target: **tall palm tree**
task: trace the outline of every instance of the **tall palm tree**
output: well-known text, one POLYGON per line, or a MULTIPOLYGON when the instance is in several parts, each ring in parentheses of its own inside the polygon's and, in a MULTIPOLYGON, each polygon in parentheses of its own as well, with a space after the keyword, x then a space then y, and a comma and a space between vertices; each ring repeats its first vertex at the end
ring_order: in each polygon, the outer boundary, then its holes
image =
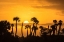
POLYGON ((23 21, 22 23, 21 32, 23 38, 23 21))
POLYGON ((12 29, 12 33, 13 35, 13 30, 14 24, 11 24, 12 29))
POLYGON ((28 36, 28 28, 31 26, 27 25, 26 24, 25 29, 27 29, 27 38, 28 36))
POLYGON ((62 24, 62 20, 59 20, 58 26, 59 25, 58 35, 59 35, 61 28, 62 24))
POLYGON ((31 18, 31 22, 32 20, 34 25, 35 22, 36 26, 37 27, 34 26, 33 28, 35 29, 33 29, 36 37, 36 30, 38 29, 37 25, 39 22, 36 17, 32 17, 34 18, 31 18))
POLYGON ((14 16, 13 21, 16 21, 16 35, 17 33, 17 22, 21 21, 19 19, 19 17, 15 17, 14 16))
POLYGON ((57 20, 53 20, 54 26, 55 24, 56 32, 57 34, 57 29, 58 23, 57 25, 57 20))

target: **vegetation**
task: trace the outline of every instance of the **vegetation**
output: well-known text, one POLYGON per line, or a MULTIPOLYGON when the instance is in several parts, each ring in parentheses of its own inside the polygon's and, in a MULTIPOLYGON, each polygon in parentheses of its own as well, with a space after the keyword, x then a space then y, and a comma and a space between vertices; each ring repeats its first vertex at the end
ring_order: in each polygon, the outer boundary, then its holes
POLYGON ((21 21, 19 19, 19 17, 14 17, 13 20, 16 21, 16 31, 15 35, 14 36, 13 28, 15 25, 13 24, 12 24, 6 20, 4 21, 0 21, 0 42, 60 42, 64 41, 63 37, 64 39, 64 35, 60 35, 60 34, 64 34, 64 28, 62 29, 61 29, 63 21, 62 23, 62 20, 56 21, 58 20, 53 20, 53 22, 54 24, 50 26, 48 24, 48 28, 47 28, 43 26, 42 25, 38 27, 39 20, 35 17, 31 18, 31 21, 33 21, 33 25, 32 26, 28 24, 28 25, 25 26, 25 28, 27 31, 27 37, 24 37, 23 34, 23 30, 24 26, 23 28, 24 24, 22 22, 21 27, 21 31, 22 37, 18 37, 20 36, 16 35, 17 33, 17 25, 18 23, 17 22, 21 21), (40 30, 40 36, 36 36, 36 32, 39 28, 40 30), (28 34, 28 29, 30 29, 30 34, 28 34), (12 27, 12 31, 10 33, 9 31, 12 27), (59 28, 59 29, 56 28, 60 27, 59 28), (34 30, 34 34, 33 32, 34 30), (55 31, 56 31, 56 32, 55 33, 55 31), (60 32, 61 31, 63 32, 60 32), (33 34, 33 35, 32 36, 32 34, 33 34))
POLYGON ((15 17, 14 16, 13 21, 16 21, 16 33, 14 34, 17 34, 17 22, 21 21, 19 19, 19 17, 15 17))
POLYGON ((14 34, 13 31, 14 24, 11 24, 12 29, 11 33, 14 34))

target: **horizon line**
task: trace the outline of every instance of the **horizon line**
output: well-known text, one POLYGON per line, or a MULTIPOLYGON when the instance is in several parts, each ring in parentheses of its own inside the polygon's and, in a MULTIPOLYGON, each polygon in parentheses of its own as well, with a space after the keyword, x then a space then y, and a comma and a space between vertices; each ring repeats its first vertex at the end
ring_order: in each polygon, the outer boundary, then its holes
MULTIPOLYGON (((46 23, 44 24, 37 24, 40 25, 52 25, 54 23, 46 23)), ((34 23, 23 23, 24 25, 27 24, 31 24, 32 25, 34 23)), ((18 25, 22 25, 22 23, 18 23, 18 25)), ((10 23, 13 24, 17 24, 15 23, 10 23)), ((62 24, 63 26, 64 24, 64 23, 62 24)))

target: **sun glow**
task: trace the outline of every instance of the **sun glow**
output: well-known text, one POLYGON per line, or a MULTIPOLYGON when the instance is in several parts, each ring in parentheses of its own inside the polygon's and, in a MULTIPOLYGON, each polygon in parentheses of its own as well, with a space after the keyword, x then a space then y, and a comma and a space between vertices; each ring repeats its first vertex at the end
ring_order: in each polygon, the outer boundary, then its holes
POLYGON ((27 21, 27 20, 23 22, 25 23, 30 23, 27 21))

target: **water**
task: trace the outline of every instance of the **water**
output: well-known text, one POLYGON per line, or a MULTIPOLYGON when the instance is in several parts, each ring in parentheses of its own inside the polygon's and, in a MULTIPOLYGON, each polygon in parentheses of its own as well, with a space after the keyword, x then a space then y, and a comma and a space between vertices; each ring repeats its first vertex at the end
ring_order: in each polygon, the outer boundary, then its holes
MULTIPOLYGON (((22 36, 21 33, 21 26, 18 25, 17 32, 17 34, 20 38, 22 36)), ((24 25, 23 28, 23 34, 25 38, 27 35, 27 28, 26 30, 24 25)), ((37 33, 37 36, 40 36, 40 29, 38 28, 36 35, 37 33)), ((13 32, 14 32, 14 34, 16 29, 14 25, 13 32)), ((43 26, 47 28, 48 28, 48 25, 42 25, 43 26)), ((28 33, 30 34, 30 29, 28 29, 28 33)), ((64 26, 64 25, 62 25, 62 29, 64 26)), ((41 26, 41 25, 38 25, 38 27, 41 26)), ((12 30, 13 29, 9 30, 12 31, 12 30)), ((51 26, 50 24, 49 26, 51 26)))

